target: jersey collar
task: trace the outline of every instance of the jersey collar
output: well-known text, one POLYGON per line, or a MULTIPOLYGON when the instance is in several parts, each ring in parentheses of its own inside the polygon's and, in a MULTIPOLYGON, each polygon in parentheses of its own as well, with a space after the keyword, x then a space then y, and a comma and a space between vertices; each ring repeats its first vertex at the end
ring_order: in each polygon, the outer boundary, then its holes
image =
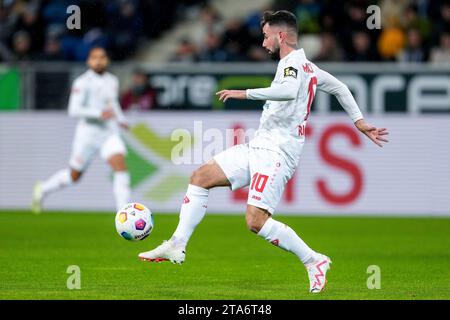
POLYGON ((290 53, 280 60, 280 61, 283 60, 284 60, 295 53, 297 53, 301 55, 301 56, 305 56, 304 50, 303 48, 299 48, 299 49, 291 51, 290 53))

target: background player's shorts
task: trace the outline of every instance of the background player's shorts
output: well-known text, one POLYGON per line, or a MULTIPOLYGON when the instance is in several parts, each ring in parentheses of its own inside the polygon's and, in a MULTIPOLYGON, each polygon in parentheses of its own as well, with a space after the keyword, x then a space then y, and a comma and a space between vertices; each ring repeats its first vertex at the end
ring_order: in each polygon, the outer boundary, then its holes
POLYGON ((112 156, 116 154, 119 154, 126 155, 127 151, 124 143, 121 137, 117 134, 113 134, 108 137, 101 147, 100 154, 102 159, 107 160, 112 156))
POLYGON ((231 185, 231 189, 235 190, 249 185, 248 204, 267 210, 272 214, 280 200, 286 184, 295 172, 295 168, 290 167, 283 156, 279 153, 275 151, 267 149, 250 147, 246 144, 240 144, 232 147, 216 155, 214 159, 224 172, 231 185))
POLYGON ((100 151, 101 158, 105 160, 109 159, 112 155, 119 154, 126 155, 126 148, 124 142, 118 134, 112 134, 106 135, 97 133, 96 135, 88 132, 83 132, 77 131, 74 139, 72 153, 69 164, 71 168, 80 172, 84 171, 98 151, 100 151))

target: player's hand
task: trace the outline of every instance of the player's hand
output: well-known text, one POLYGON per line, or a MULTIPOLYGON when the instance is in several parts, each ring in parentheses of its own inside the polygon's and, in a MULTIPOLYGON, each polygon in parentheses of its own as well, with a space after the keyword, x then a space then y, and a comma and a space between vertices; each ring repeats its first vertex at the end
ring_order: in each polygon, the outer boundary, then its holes
POLYGON ((105 110, 101 113, 101 116, 100 116, 102 120, 108 120, 114 117, 115 115, 113 109, 110 108, 105 110))
POLYGON ((129 130, 130 127, 128 123, 122 122, 118 124, 120 125, 120 127, 126 130, 129 130))
POLYGON ((368 124, 362 119, 361 119, 357 121, 356 120, 355 125, 359 131, 366 135, 366 136, 376 144, 381 147, 383 146, 382 142, 388 143, 387 142, 389 141, 384 137, 389 134, 389 133, 386 128, 377 128, 373 126, 368 124))
POLYGON ((229 99, 231 98, 238 99, 246 99, 246 91, 244 90, 222 90, 218 92, 215 94, 219 96, 219 101, 221 101, 225 102, 229 99))

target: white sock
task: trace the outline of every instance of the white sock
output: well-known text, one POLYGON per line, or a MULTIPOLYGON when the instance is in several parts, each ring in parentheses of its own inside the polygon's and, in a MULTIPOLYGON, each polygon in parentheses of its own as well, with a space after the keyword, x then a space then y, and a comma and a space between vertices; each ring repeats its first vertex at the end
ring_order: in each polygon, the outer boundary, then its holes
POLYGON ((209 190, 193 185, 189 184, 188 188, 181 207, 178 225, 171 239, 173 241, 178 244, 185 246, 187 243, 197 225, 201 222, 206 212, 209 190))
POLYGON ((48 179, 41 184, 42 192, 43 196, 47 195, 47 194, 57 190, 63 189, 63 188, 72 184, 73 183, 72 178, 70 173, 70 169, 63 169, 57 172, 48 179))
POLYGON ((116 207, 118 211, 125 206, 129 202, 131 193, 130 188, 130 177, 128 171, 120 171, 114 172, 113 185, 113 189, 116 202, 116 207))
POLYGON ((265 223, 259 232, 258 235, 264 238, 268 241, 277 246, 285 250, 293 253, 305 264, 313 262, 316 253, 310 248, 306 244, 290 227, 282 223, 271 218, 269 218, 265 223))

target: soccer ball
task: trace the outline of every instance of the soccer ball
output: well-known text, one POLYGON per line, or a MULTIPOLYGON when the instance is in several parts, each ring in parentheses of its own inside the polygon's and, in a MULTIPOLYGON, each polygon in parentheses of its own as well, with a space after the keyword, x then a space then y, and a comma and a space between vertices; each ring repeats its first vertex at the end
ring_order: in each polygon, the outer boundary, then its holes
POLYGON ((116 229, 119 235, 123 238, 127 240, 134 241, 139 241, 145 239, 151 232, 153 228, 153 217, 152 213, 148 208, 143 205, 139 203, 129 203, 116 213, 115 222, 116 229))

